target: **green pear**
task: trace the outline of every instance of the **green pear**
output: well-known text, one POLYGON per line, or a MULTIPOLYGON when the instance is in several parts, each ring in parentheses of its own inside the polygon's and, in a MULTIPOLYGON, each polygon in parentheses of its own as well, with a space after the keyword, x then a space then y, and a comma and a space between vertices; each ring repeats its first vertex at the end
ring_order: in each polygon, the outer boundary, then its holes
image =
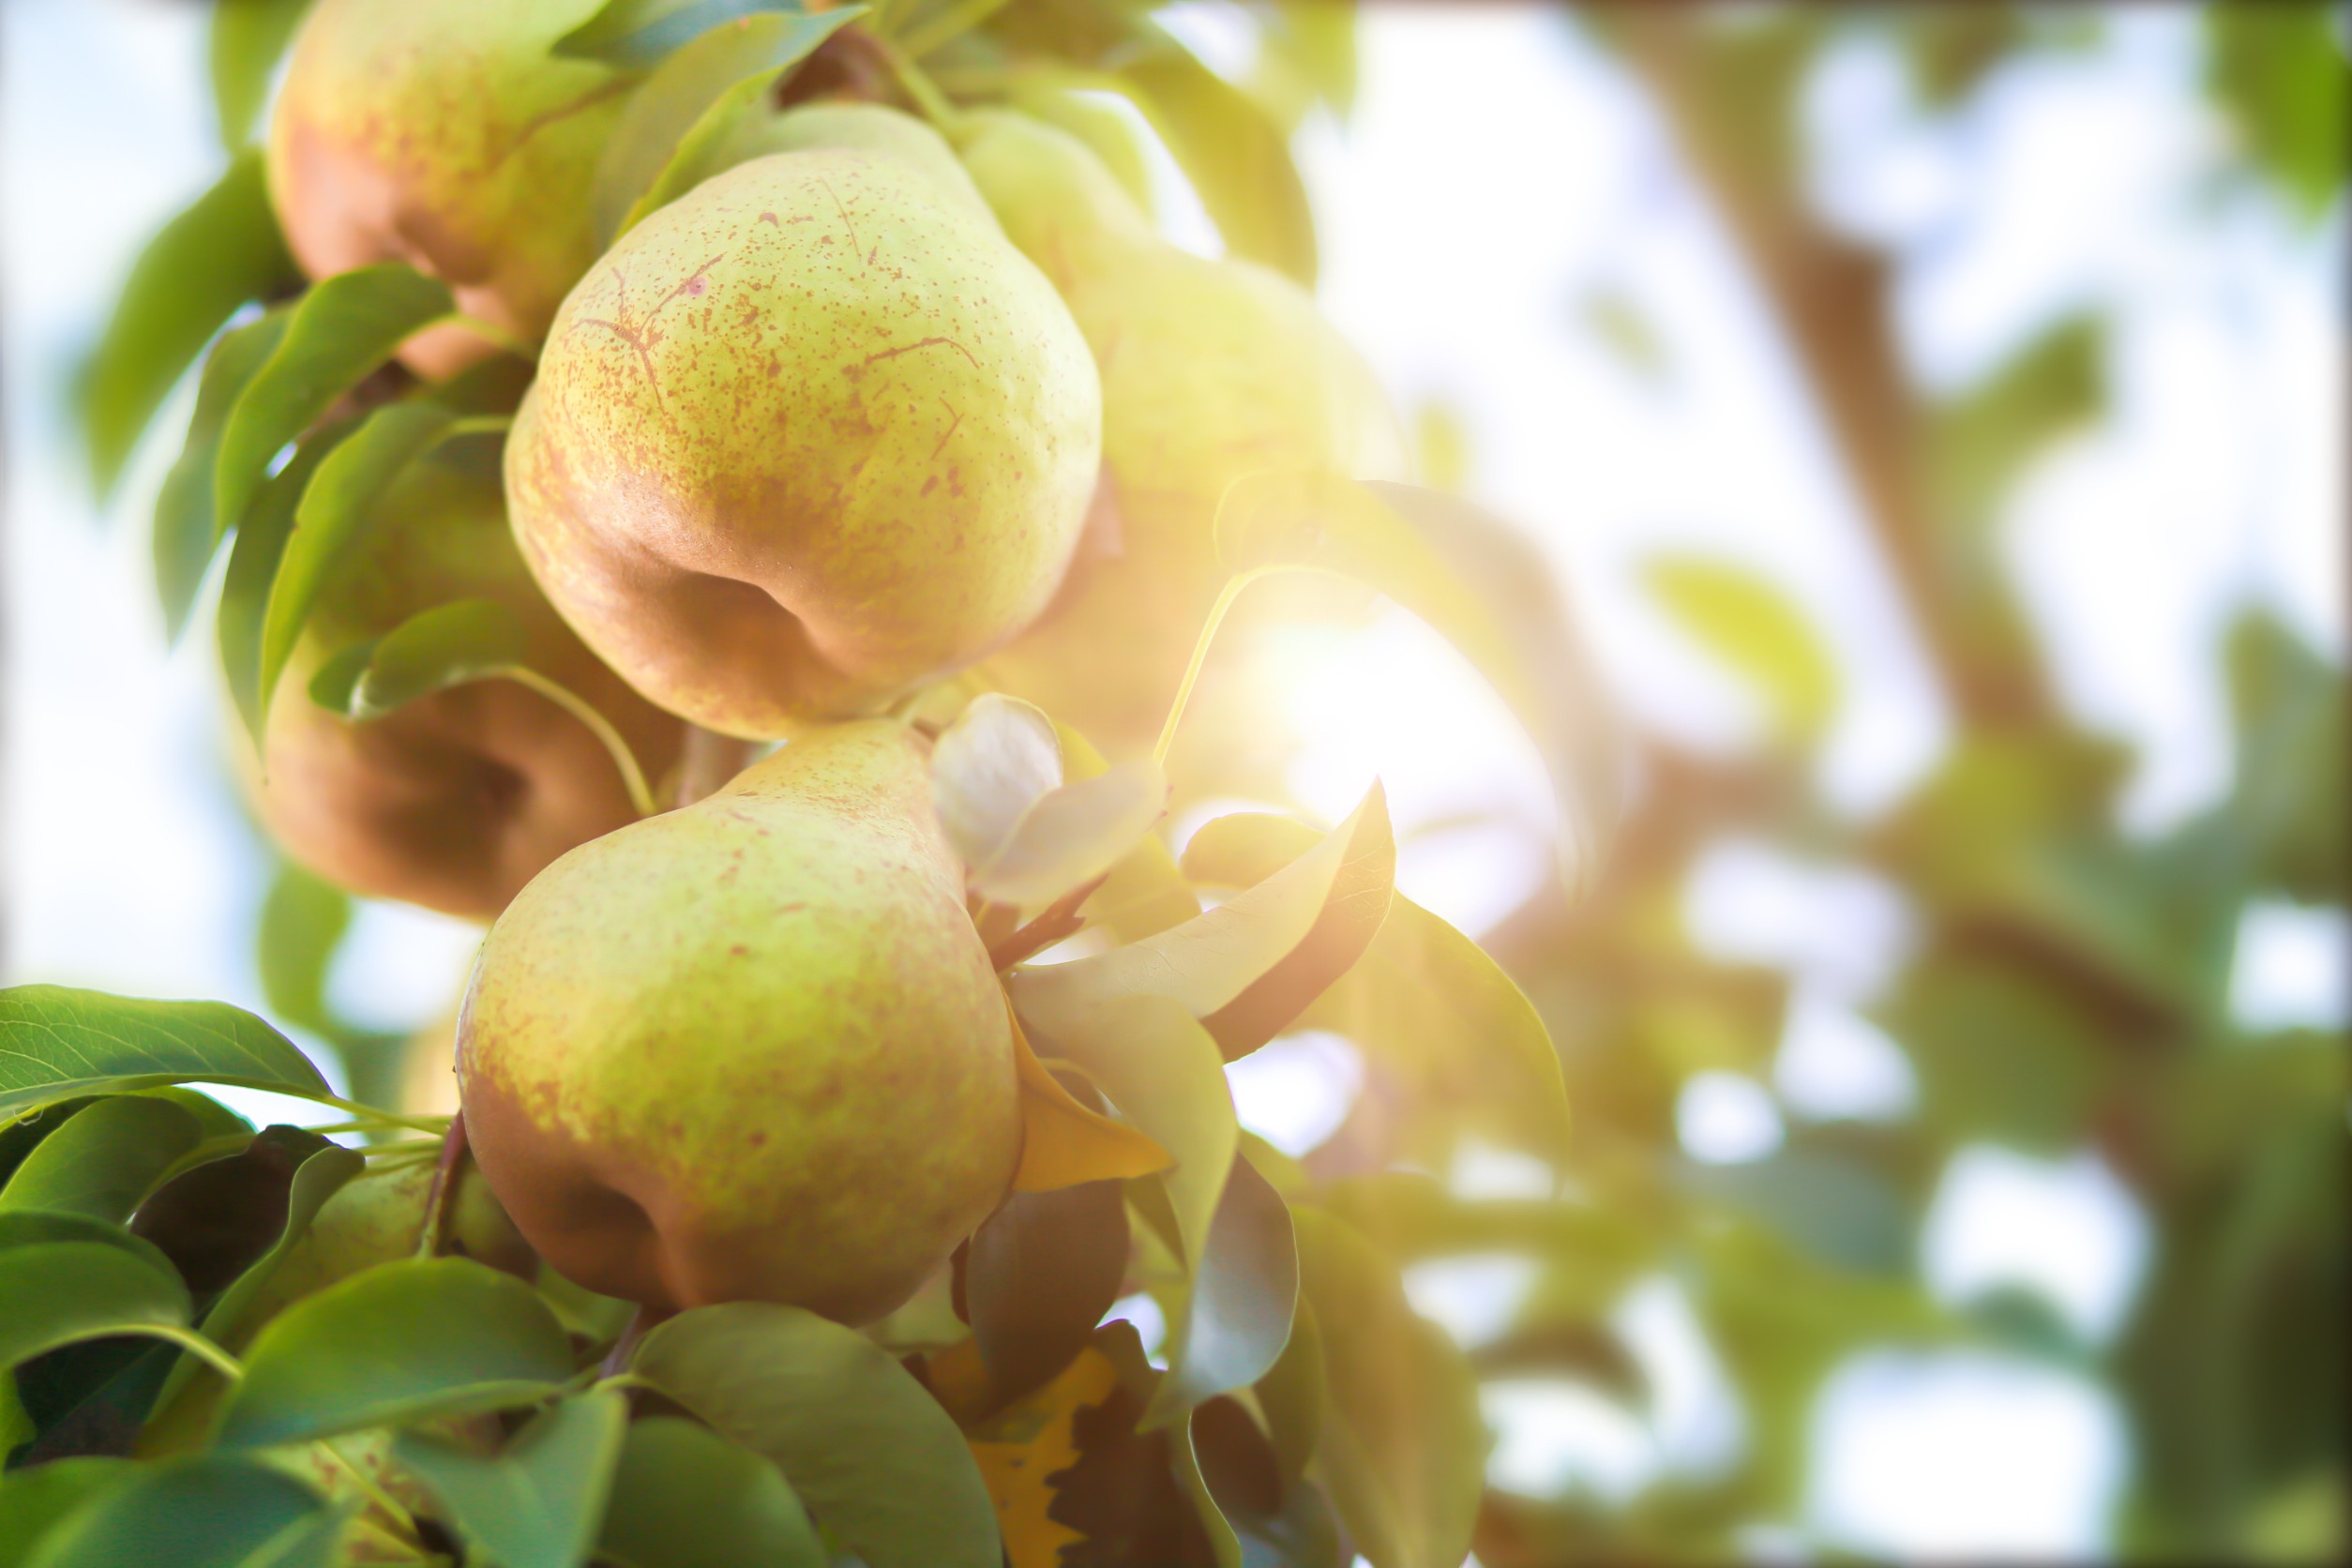
MULTIPOLYGON (((406 262, 451 285, 461 310, 529 340, 542 336, 565 294, 595 259, 591 194, 596 162, 634 79, 596 61, 554 56, 551 45, 599 9, 598 0, 317 0, 297 36, 271 122, 267 165, 272 198, 294 255, 313 278, 387 261, 406 262)), ((481 338, 454 326, 434 328, 406 344, 402 358, 421 373, 437 378, 489 352, 481 338)))
POLYGON ((759 739, 877 710, 903 693, 981 657, 1028 626, 1056 591, 1081 528, 1099 462, 1100 387, 1084 342, 1050 284, 997 230, 904 157, 865 147, 757 157, 710 179, 646 219, 614 246, 563 304, 506 449, 512 522, 525 557, 550 598, 591 647, 651 701, 716 731, 759 739))
POLYGON ((850 1323, 870 1322, 903 1304, 1003 1198, 1024 1139, 1011 1025, 1002 988, 966 910, 962 873, 931 804, 927 742, 906 725, 870 719, 815 731, 789 744, 701 803, 627 827, 561 858, 520 895, 485 939, 461 1012, 457 1047, 460 1095, 473 1154, 521 1232, 552 1268, 587 1289, 668 1310, 746 1298, 794 1304, 850 1323))
POLYGON ((353 721, 317 706, 306 689, 321 663, 342 649, 384 635, 413 614, 459 598, 491 598, 509 608, 523 627, 532 665, 593 705, 621 732, 650 776, 676 760, 685 728, 641 699, 583 647, 540 594, 514 547, 496 475, 433 459, 411 466, 378 503, 375 524, 365 541, 328 580, 273 699, 261 759, 240 747, 247 786, 264 822, 291 855, 325 878, 366 895, 400 899, 463 917, 488 921, 539 870, 566 850, 637 819, 616 764, 588 728, 549 698, 508 680, 477 681, 420 699, 374 720, 353 721))
MULTIPOLYGON (((417 1255, 434 1167, 431 1159, 409 1160, 389 1168, 375 1166, 333 1194, 265 1283, 244 1324, 249 1334, 287 1306, 378 1264, 417 1255)), ((478 1172, 464 1169, 460 1178, 445 1231, 444 1252, 467 1257, 528 1279, 535 1265, 533 1254, 478 1172)))
MULTIPOLYGON (((1306 465, 1366 478, 1407 477, 1405 433, 1366 365, 1317 311, 1310 295, 1287 278, 1245 260, 1206 260, 1166 243, 1117 177, 1076 137, 1014 112, 974 112, 961 157, 1012 241, 1053 279, 1092 349, 1103 382, 1103 453, 1116 528, 1082 548, 1061 595, 1037 626, 988 661, 984 678, 1042 705, 1114 751, 1147 744, 1166 713, 1200 628, 1227 574, 1216 564, 1213 531, 1216 505, 1229 482, 1258 470, 1306 465)), ((1243 605, 1271 606, 1278 596, 1260 587, 1243 605)))

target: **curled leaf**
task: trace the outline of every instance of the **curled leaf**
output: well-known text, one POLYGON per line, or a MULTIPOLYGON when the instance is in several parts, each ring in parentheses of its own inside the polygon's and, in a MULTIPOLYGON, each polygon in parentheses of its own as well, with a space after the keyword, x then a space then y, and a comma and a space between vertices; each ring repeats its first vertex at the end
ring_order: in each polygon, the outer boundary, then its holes
POLYGON ((1024 1151, 1012 1185, 1015 1193, 1041 1193, 1093 1182, 1138 1177, 1165 1168, 1173 1162, 1168 1151, 1134 1127, 1102 1115, 1076 1099, 1038 1060, 1016 1017, 1012 1021, 1024 1116, 1024 1151))
POLYGON ((992 693, 978 697, 939 739, 932 757, 933 794, 948 835, 966 865, 969 885, 987 900, 1014 909, 1035 909, 1104 876, 1135 852, 1165 808, 1168 786, 1158 765, 1145 759, 1098 770, 1065 785, 1060 738, 1054 722, 1026 701, 992 693))

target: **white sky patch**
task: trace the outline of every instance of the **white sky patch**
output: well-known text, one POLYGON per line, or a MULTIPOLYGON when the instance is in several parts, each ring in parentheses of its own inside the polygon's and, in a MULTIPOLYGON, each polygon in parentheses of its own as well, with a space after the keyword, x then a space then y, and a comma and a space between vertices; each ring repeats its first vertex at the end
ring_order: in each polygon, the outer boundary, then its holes
POLYGON ((1692 1158, 1711 1164, 1741 1164, 1763 1158, 1778 1150, 1786 1138, 1783 1119, 1770 1093, 1752 1078, 1729 1072, 1711 1071, 1695 1074, 1682 1084, 1676 1104, 1676 1127, 1681 1147, 1692 1158))
POLYGON ((1791 995, 1783 1039, 1772 1068, 1773 1084, 1784 1103, 1795 1113, 1815 1120, 1893 1121, 1916 1109, 1919 1092, 1916 1074, 1907 1056, 1891 1036, 1845 1003, 1814 988, 1801 987, 1791 995))
POLYGON ((2341 1031, 2352 1022, 2352 927, 2342 909, 2302 907, 2281 901, 2261 900, 2249 905, 2239 923, 2231 980, 2230 1003, 2233 1019, 2249 1031, 2274 1031, 2299 1028, 2341 1031))
POLYGON ((1302 1156, 1323 1142, 1341 1126, 1364 1084, 1364 1069, 1354 1048, 1340 1037, 1319 1032, 1304 1032, 1276 1039, 1226 1067, 1240 1123, 1289 1155, 1302 1156))
POLYGON ((1986 1145, 1962 1150, 1947 1167, 1922 1229, 1922 1249, 1925 1275, 1939 1298, 1958 1304, 2007 1284, 2041 1294, 2083 1340, 2096 1345, 2108 1339, 2121 1324, 2149 1258, 2148 1224, 2137 1204, 2103 1163, 2085 1153, 2059 1162, 2041 1161, 1986 1145))

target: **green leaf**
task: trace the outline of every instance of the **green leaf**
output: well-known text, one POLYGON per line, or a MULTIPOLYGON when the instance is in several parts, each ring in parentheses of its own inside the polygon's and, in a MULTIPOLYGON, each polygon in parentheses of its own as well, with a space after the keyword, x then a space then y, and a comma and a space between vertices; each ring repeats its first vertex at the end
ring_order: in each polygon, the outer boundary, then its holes
POLYGON ((381 717, 405 704, 453 686, 505 674, 526 666, 526 632, 512 611, 495 600, 460 600, 417 613, 380 640, 341 651, 324 665, 309 687, 313 701, 334 712, 360 721, 381 717))
POLYGON ((799 0, 609 0, 591 19, 556 41, 552 52, 560 56, 599 60, 625 70, 657 65, 675 51, 722 23, 765 12, 805 12, 808 8, 799 0))
POLYGON ((990 1395, 1000 1401, 1018 1397, 1053 1379, 1082 1349, 1121 1291, 1128 1252, 1127 1218, 1119 1183, 1098 1180, 1045 1192, 1013 1192, 972 1237, 962 1263, 960 1303, 988 1372, 990 1395))
MULTIPOLYGON (((296 1169, 287 1187, 285 1217, 278 1240, 225 1289, 208 1310, 200 1328, 215 1343, 234 1347, 243 1341, 253 1306, 282 1262, 307 1233, 325 1201, 365 1170, 366 1159, 356 1152, 332 1143, 310 1153, 296 1169)), ((156 1411, 164 1411, 204 1366, 195 1356, 182 1356, 173 1369, 155 1402, 156 1411)))
POLYGON ((493 1455, 485 1456, 419 1432, 401 1432, 394 1441, 393 1455, 442 1505, 462 1539, 482 1557, 505 1568, 580 1568, 596 1544, 627 1420, 627 1399, 616 1391, 595 1391, 557 1404, 535 1417, 493 1455))
POLYGON ((1381 591, 1447 638, 1491 683, 1521 720, 1551 776, 1560 807, 1558 855, 1571 890, 1590 884, 1618 812, 1621 758, 1617 726, 1544 559, 1520 533, 1457 498, 1410 486, 1352 480, 1304 471, 1274 471, 1249 475, 1232 486, 1219 507, 1214 532, 1219 559, 1234 571, 1283 565, 1333 572, 1381 591))
POLYGON ((1085 1017, 1110 999, 1140 994, 1171 997, 1202 1021, 1229 1061, 1253 1050, 1285 1028, 1364 952, 1384 916, 1391 894, 1395 850, 1380 786, 1376 784, 1353 814, 1310 852, 1221 906, 1170 929, 1104 954, 1066 963, 1021 967, 1008 976, 1008 989, 1025 1023, 1044 1037, 1061 1040, 1082 1033, 1085 1017))
POLYGON ((228 417, 215 461, 214 507, 217 527, 236 526, 260 490, 274 458, 315 422, 348 390, 386 362, 404 339, 430 322, 451 314, 455 307, 447 286, 403 264, 388 264, 352 270, 319 281, 293 307, 285 332, 274 353, 239 396, 228 417))
POLYGON ((274 72, 297 24, 308 10, 311 0, 221 0, 216 5, 209 42, 210 74, 221 143, 234 152, 250 138, 274 72))
POLYGON ((1289 1209, 1264 1178, 1236 1154, 1182 1309, 1172 1315, 1167 1349, 1168 1372, 1157 1387, 1142 1425, 1148 1428, 1173 1419, 1181 1410, 1258 1381, 1276 1365, 1289 1336, 1298 1292, 1298 1263, 1289 1209))
POLYGON ((157 234, 135 263, 81 385, 81 407, 95 479, 101 492, 109 490, 159 403, 206 342, 240 306, 298 284, 301 278, 284 246, 268 199, 261 154, 250 150, 236 157, 220 179, 157 234))
POLYGON ((213 467, 221 431, 236 399, 275 349, 286 327, 287 312, 279 309, 222 335, 206 359, 183 449, 159 489, 154 515, 152 547, 158 596, 165 618, 167 639, 175 641, 184 628, 222 534, 213 512, 213 467))
POLYGON ((843 24, 865 12, 863 7, 848 6, 820 13, 762 8, 712 27, 674 50, 630 97, 600 159, 594 187, 594 215, 600 246, 608 246, 647 214, 675 198, 714 172, 704 165, 742 113, 843 24))
POLYGON ((1289 1334, 1279 1358, 1256 1383, 1255 1392, 1265 1421, 1267 1437, 1276 1457, 1279 1478, 1286 1492, 1304 1481, 1317 1449, 1329 1394, 1325 1351, 1312 1307, 1303 1293, 1296 1304, 1289 1334))
POLYGON ((149 1564, 177 1568, 330 1568, 345 1515, 293 1475, 265 1464, 222 1455, 200 1455, 143 1467, 121 1482, 110 1482, 66 1518, 27 1560, 27 1568, 124 1568, 149 1564))
POLYGON ((551 1394, 573 1373, 569 1342, 548 1307, 528 1285, 467 1259, 406 1259, 376 1266, 291 1305, 261 1331, 249 1350, 247 1373, 222 1406, 217 1442, 228 1449, 265 1447, 360 1429, 530 1404, 551 1394), (369 1347, 365 1358, 349 1353, 354 1344, 369 1347))
POLYGON ((1662 553, 1648 558, 1643 576, 1651 595, 1685 632, 1735 671, 1765 701, 1774 737, 1802 746, 1817 740, 1834 716, 1841 684, 1833 658, 1813 625, 1778 587, 1758 575, 1721 561, 1692 555, 1662 553))
POLYGON ((295 511, 314 473, 327 457, 360 423, 354 417, 324 427, 303 441, 280 471, 266 481, 239 527, 224 578, 217 612, 216 639, 225 680, 234 703, 251 735, 261 733, 260 673, 264 620, 273 586, 294 525, 295 511))
MULTIPOLYGON (((1106 929, 1122 942, 1138 941, 1178 926, 1200 913, 1199 899, 1183 875, 1167 845, 1154 834, 1146 833, 1108 871, 1102 884, 1080 909, 1087 923, 1106 929)), ((1109 764, 1080 732, 1058 720, 1054 723, 1067 779, 1080 783, 1109 772, 1109 764)))
POLYGON ((1199 1267, 1238 1146, 1239 1131, 1216 1042, 1177 1000, 1147 993, 1111 995, 1076 1015, 1056 1015, 1056 1027, 1036 1036, 1042 1051, 1074 1061, 1106 1093, 1128 1122, 1160 1144, 1177 1162, 1175 1168, 1143 1180, 1163 1184, 1178 1229, 1180 1261, 1188 1274, 1199 1267))
POLYGON ((259 745, 278 681, 322 592, 338 568, 357 554, 374 515, 375 504, 398 475, 440 442, 459 417, 454 411, 429 398, 395 402, 377 409, 322 459, 299 500, 264 613, 256 689, 260 701, 252 734, 259 745))
POLYGON ((796 1496, 771 1462, 692 1422, 673 1416, 652 1416, 630 1425, 612 1487, 598 1552, 629 1568, 824 1568, 831 1560, 796 1496))
POLYGON ((84 1243, 118 1246, 159 1273, 169 1275, 174 1272, 173 1264, 160 1249, 118 1224, 79 1214, 24 1210, 0 1210, 0 1251, 16 1246, 51 1243, 84 1243))
POLYGON ((110 1242, 61 1241, 30 1243, 0 1251, 0 1371, 68 1344, 117 1334, 187 1328, 190 1308, 188 1292, 174 1273, 159 1269, 131 1248, 110 1242))
MULTIPOLYGON (((22 1568, 48 1530, 81 1507, 84 1501, 137 1474, 139 1468, 128 1460, 112 1457, 70 1457, 18 1470, 0 1477, 0 1568, 22 1568)), ((8 1397, 6 1380, 0 1380, 0 1397, 8 1397)))
POLYGON ((263 1089, 313 1098, 330 1093, 324 1079, 294 1045, 255 1016, 222 1003, 152 1002, 53 986, 21 986, 0 990, 0 1114, 11 1114, 74 1095, 131 1091, 172 1083, 200 1081, 263 1089))
MULTIPOLYGON (((1565 1158, 1571 1116, 1560 1059, 1540 1014, 1510 977, 1474 942, 1426 910, 1397 895, 1364 956, 1301 1015, 1300 1027, 1338 1033, 1390 1068, 1410 1104, 1463 1108, 1473 1128, 1558 1165, 1565 1158)), ((1204 885, 1248 886, 1266 879, 1314 847, 1313 830, 1289 818, 1238 813, 1207 822, 1186 845, 1184 874, 1204 885)))
POLYGON ((932 794, 949 838, 965 866, 971 888, 992 902, 1015 909, 1039 909, 1077 887, 1104 876, 1136 849, 1164 810, 1168 787, 1159 766, 1148 761, 1128 762, 1065 784, 1057 727, 1041 710, 1017 699, 988 692, 975 699, 937 741, 931 761, 932 794))
POLYGON ((1317 242, 1305 191, 1284 136, 1258 103, 1180 48, 1168 48, 1124 66, 1119 73, 1184 172, 1232 254, 1269 265, 1311 289, 1317 274, 1317 242))
POLYGON ((0 1210, 42 1210, 81 1214, 115 1223, 123 1223, 180 1157, 194 1148, 204 1134, 196 1117, 182 1106, 146 1095, 124 1094, 102 1099, 76 1113, 32 1152, 0 1191, 0 1210))
POLYGON ((872 1568, 1000 1568, 1001 1551, 992 1503, 960 1432, 943 1410, 889 1354, 856 1333, 797 1308, 771 1304, 737 1303, 687 1310, 652 1331, 638 1349, 632 1370, 724 1435, 773 1461, 829 1530, 872 1568))
MULTIPOLYGON (((1170 1466, 1201 1527, 1216 1568, 1244 1568, 1244 1558, 1239 1537, 1213 1494, 1202 1471, 1196 1444, 1195 1425, 1199 1412, 1178 1407, 1185 1418, 1168 1433, 1170 1466)), ((1163 1378, 1153 1392, 1153 1406, 1157 1408, 1166 1397, 1167 1380, 1163 1378)), ((1138 1423, 1139 1430, 1150 1427, 1149 1412, 1144 1422, 1138 1423)))
POLYGON ((1315 1310, 1327 1364, 1327 1402, 1316 1469, 1359 1551, 1377 1568, 1457 1568, 1467 1554, 1483 1490, 1486 1441, 1470 1371, 1448 1338, 1410 1312, 1392 1266, 1351 1227, 1324 1212, 1303 1209, 1294 1213, 1303 1293, 1315 1310))
POLYGON ((280 861, 264 901, 256 936, 256 956, 264 997, 272 1014, 298 1027, 330 1034, 337 1029, 326 1000, 326 984, 332 958, 349 927, 353 912, 350 894, 290 861, 280 861))

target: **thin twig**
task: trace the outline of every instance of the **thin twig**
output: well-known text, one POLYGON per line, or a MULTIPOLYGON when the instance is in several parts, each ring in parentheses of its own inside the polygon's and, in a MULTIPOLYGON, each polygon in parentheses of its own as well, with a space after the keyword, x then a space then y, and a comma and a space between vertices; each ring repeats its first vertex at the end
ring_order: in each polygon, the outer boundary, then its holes
POLYGON ((446 1228, 446 1215, 452 1205, 450 1199, 459 1177, 459 1168, 468 1153, 468 1143, 461 1110, 452 1118, 429 1188, 416 1256, 427 1258, 438 1256, 446 1228))

